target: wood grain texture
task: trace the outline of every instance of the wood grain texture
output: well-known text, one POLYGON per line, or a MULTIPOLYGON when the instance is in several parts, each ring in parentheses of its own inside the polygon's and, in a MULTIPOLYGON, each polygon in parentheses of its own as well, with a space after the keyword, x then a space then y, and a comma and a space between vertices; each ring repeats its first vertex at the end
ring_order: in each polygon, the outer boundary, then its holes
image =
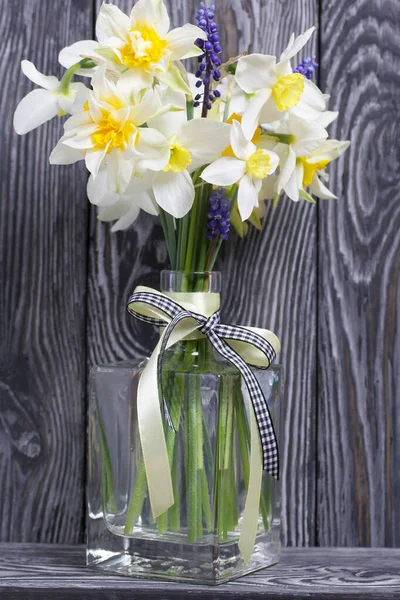
MULTIPOLYGON (((223 318, 226 322, 251 324, 272 329, 282 340, 282 362, 286 375, 285 412, 285 447, 280 450, 284 456, 283 491, 283 540, 285 544, 314 545, 315 480, 316 324, 316 207, 284 200, 275 211, 269 210, 262 235, 254 231, 245 240, 239 241, 234 234, 217 266, 224 276, 223 318)), ((136 284, 158 285, 158 273, 167 263, 161 230, 153 218, 143 214, 129 231, 111 234, 107 225, 97 223, 93 213, 91 234, 89 276, 89 363, 110 362, 147 353, 155 346, 155 339, 148 326, 133 320, 126 314, 125 301, 136 284)), ((299 33, 318 21, 317 0, 283 3, 278 0, 217 0, 215 4, 225 57, 232 56, 247 49, 257 52, 280 53, 286 46, 292 31, 299 33)), ((192 20, 198 3, 185 0, 175 0, 168 3, 173 26, 192 20)), ((128 13, 133 2, 118 0, 117 5, 128 13)), ((306 55, 316 51, 316 39, 307 47, 306 55)), ((97 0, 97 10, 102 2, 97 0)))
POLYGON ((352 144, 347 157, 331 169, 331 184, 340 201, 320 204, 319 318, 319 393, 320 397, 318 458, 319 462, 318 493, 318 542, 322 545, 400 545, 399 499, 400 495, 400 442, 399 374, 400 340, 398 333, 400 320, 399 270, 400 262, 400 166, 399 158, 400 62, 400 12, 398 2, 386 0, 374 3, 364 0, 356 0, 350 5, 343 0, 324 0, 322 6, 321 50, 323 87, 334 92, 333 108, 340 110, 340 116, 332 131, 335 137, 351 138, 352 144))
POLYGON ((49 167, 48 155, 62 133, 61 121, 56 120, 23 138, 18 138, 12 128, 12 116, 18 101, 34 87, 20 71, 19 64, 22 58, 30 58, 42 72, 57 74, 57 52, 73 40, 91 35, 92 6, 90 1, 65 0, 62 4, 37 0, 15 0, 2 3, 0 14, 0 77, 2 84, 0 99, 0 184, 1 188, 0 225, 1 255, 0 278, 2 293, 0 312, 0 539, 10 541, 76 542, 81 540, 83 495, 84 427, 86 254, 87 208, 85 196, 85 172, 79 167, 49 167))
POLYGON ((157 582, 102 574, 100 570, 85 568, 85 552, 82 546, 32 545, 0 545, 0 596, 12 600, 19 598, 49 600, 55 597, 60 600, 77 599, 115 600, 124 599, 135 600, 144 599, 181 600, 185 599, 202 600, 242 599, 343 600, 353 599, 390 600, 400 597, 400 550, 378 549, 284 549, 280 563, 232 582, 216 587, 157 582))

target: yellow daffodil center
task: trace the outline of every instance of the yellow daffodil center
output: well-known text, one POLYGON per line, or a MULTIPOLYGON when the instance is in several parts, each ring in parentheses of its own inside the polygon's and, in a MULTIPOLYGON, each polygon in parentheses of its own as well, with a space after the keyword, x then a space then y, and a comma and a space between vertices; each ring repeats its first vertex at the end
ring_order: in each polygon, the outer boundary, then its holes
MULTIPOLYGON (((251 142, 256 145, 260 140, 262 131, 261 127, 257 127, 252 139, 251 142)), ((242 121, 242 115, 238 115, 237 113, 232 113, 225 123, 232 124, 234 120, 238 121, 240 124, 242 121)), ((222 153, 222 157, 236 157, 231 146, 228 146, 222 153)))
POLYGON ((247 173, 257 178, 262 179, 266 177, 271 171, 271 167, 270 156, 261 149, 257 149, 246 161, 246 169, 247 173))
POLYGON ((293 73, 279 77, 272 89, 272 93, 277 109, 282 112, 288 110, 289 108, 297 105, 304 91, 304 77, 299 73, 293 73))
POLYGON ((150 26, 146 25, 140 26, 135 24, 135 29, 130 30, 129 35, 130 41, 120 50, 122 63, 129 68, 142 68, 150 71, 152 65, 159 62, 166 52, 167 41, 160 38, 156 31, 150 26))
POLYGON ((124 122, 119 121, 112 117, 110 113, 106 113, 104 112, 101 120, 96 123, 98 128, 92 135, 92 140, 95 150, 102 150, 108 146, 107 153, 110 153, 113 148, 124 149, 126 148, 132 136, 136 132, 135 144, 138 140, 138 133, 134 124, 128 120, 124 122))
POLYGON ((314 176, 316 172, 325 168, 329 164, 330 160, 323 160, 319 162, 315 163, 311 163, 306 160, 308 159, 303 157, 299 159, 303 165, 304 169, 303 180, 303 186, 307 186, 311 184, 314 176))
POLYGON ((170 159, 168 165, 164 169, 164 171, 182 172, 186 169, 191 162, 190 152, 186 149, 177 143, 173 143, 170 147, 170 159))

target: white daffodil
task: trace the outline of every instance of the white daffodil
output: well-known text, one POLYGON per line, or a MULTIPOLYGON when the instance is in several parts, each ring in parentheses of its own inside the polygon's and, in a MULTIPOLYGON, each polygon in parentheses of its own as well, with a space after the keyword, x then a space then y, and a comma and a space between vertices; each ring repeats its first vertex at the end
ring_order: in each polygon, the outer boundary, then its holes
POLYGON ((17 134, 21 135, 25 134, 50 120, 57 115, 61 116, 68 113, 72 114, 81 108, 89 94, 89 90, 81 83, 73 83, 68 85, 68 91, 64 90, 61 82, 54 76, 47 76, 39 72, 31 61, 23 60, 21 63, 21 68, 24 74, 34 83, 40 86, 43 89, 37 89, 30 92, 21 100, 16 109, 14 115, 14 128, 17 134))
POLYGON ((284 113, 290 110, 299 116, 315 119, 326 107, 326 102, 320 90, 310 81, 300 74, 292 71, 290 60, 307 42, 316 27, 312 27, 295 39, 293 34, 288 46, 282 54, 278 63, 275 56, 255 54, 248 55, 240 58, 238 62, 235 77, 238 84, 244 92, 252 95, 243 117, 243 131, 248 138, 249 132, 254 131, 257 124, 262 123, 269 123, 281 119, 284 113))
POLYGON ((300 172, 303 187, 309 186, 310 191, 316 196, 322 199, 338 199, 326 186, 324 181, 327 181, 328 177, 325 170, 328 164, 342 155, 350 145, 350 141, 342 141, 331 139, 322 142, 318 147, 307 156, 301 159, 300 172))
POLYGON ((277 193, 281 194, 283 190, 293 201, 298 201, 300 197, 300 191, 302 187, 299 183, 299 171, 298 167, 301 163, 302 157, 305 157, 318 147, 328 136, 327 132, 318 122, 310 121, 306 121, 288 113, 285 118, 281 120, 275 130, 271 135, 277 134, 277 138, 279 138, 285 142, 277 145, 274 149, 280 157, 280 170, 277 187, 277 193))
POLYGON ((67 120, 64 126, 65 134, 54 149, 50 157, 51 164, 68 164, 84 159, 88 169, 95 179, 102 165, 107 167, 109 181, 108 190, 121 194, 126 188, 131 179, 133 171, 146 169, 155 170, 163 169, 167 165, 170 155, 169 146, 163 135, 155 129, 142 126, 162 110, 159 96, 156 91, 148 90, 136 103, 131 104, 116 84, 109 80, 105 73, 106 65, 101 65, 97 70, 92 80, 94 90, 91 94, 84 110, 67 120))
MULTIPOLYGON (((207 167, 201 175, 204 180, 215 185, 226 186, 238 183, 238 207, 240 215, 243 221, 249 218, 253 210, 258 204, 258 198, 263 180, 275 171, 279 162, 278 154, 270 150, 259 148, 246 138, 239 122, 235 119, 232 124, 230 142, 233 155, 218 159, 207 167)), ((254 130, 250 135, 250 140, 254 136, 254 130)))
POLYGON ((107 169, 103 168, 99 172, 95 180, 91 174, 88 182, 87 191, 88 197, 91 203, 99 206, 98 220, 109 222, 116 221, 112 227, 111 232, 122 230, 128 228, 137 218, 141 209, 152 215, 158 215, 157 207, 151 185, 152 181, 153 173, 147 170, 143 175, 136 173, 132 178, 125 191, 120 195, 108 190, 109 180, 107 169))
MULTIPOLYGON (((153 189, 156 201, 161 207, 176 218, 182 218, 191 208, 195 197, 195 191, 191 175, 196 169, 217 159, 229 143, 230 135, 230 125, 210 119, 198 118, 186 121, 186 111, 175 111, 163 115, 153 120, 152 125, 159 130, 168 141, 170 150, 170 160, 163 170, 156 173, 153 180, 153 189)), ((178 93, 169 91, 169 102, 176 106, 179 99, 174 100, 173 96, 178 93)))
MULTIPOLYGON (((170 23, 166 8, 162 0, 138 0, 128 17, 115 5, 102 3, 96 25, 96 35, 100 45, 94 50, 96 54, 105 58, 121 73, 121 81, 127 90, 150 88, 155 78, 174 89, 189 93, 189 88, 183 79, 179 69, 174 63, 184 58, 198 56, 203 52, 195 44, 196 38, 207 39, 205 32, 195 25, 189 24, 169 31, 170 23)), ((85 52, 86 48, 82 45, 80 51, 85 52)), ((88 52, 93 52, 93 48, 87 48, 88 52)))

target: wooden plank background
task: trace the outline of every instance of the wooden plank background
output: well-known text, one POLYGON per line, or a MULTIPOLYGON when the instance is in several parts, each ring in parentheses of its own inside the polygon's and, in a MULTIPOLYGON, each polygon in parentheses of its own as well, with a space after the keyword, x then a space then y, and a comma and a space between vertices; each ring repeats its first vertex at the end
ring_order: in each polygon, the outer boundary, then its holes
MULTIPOLYGON (((341 200, 313 205, 283 200, 275 211, 268 210, 262 235, 254 231, 244 240, 230 239, 218 266, 225 276, 223 313, 226 321, 270 327, 284 342, 281 360, 286 373, 283 499, 283 542, 288 545, 400 545, 400 492, 399 457, 400 411, 395 404, 400 392, 399 340, 396 336, 400 247, 398 117, 400 107, 399 54, 400 12, 395 0, 345 2, 340 0, 216 0, 225 56, 245 50, 280 54, 292 31, 299 33, 314 23, 320 28, 306 54, 317 53, 321 67, 318 73, 324 90, 333 93, 332 107, 342 112, 331 133, 342 139, 352 137, 351 152, 332 169, 331 185, 341 200)), ((85 197, 86 174, 82 163, 72 167, 49 167, 46 158, 61 133, 61 122, 55 121, 21 139, 12 132, 12 114, 18 100, 33 87, 18 70, 19 60, 29 57, 42 72, 61 74, 56 62, 59 49, 77 40, 93 37, 93 23, 101 0, 12 0, 0 12, 0 73, 3 87, 0 99, 1 242, 2 252, 0 279, 2 287, 0 369, 0 540, 74 543, 83 539, 84 521, 85 394, 88 367, 95 362, 110 362, 147 353, 155 342, 146 327, 126 317, 125 300, 136 284, 155 285, 167 259, 161 230, 155 219, 143 213, 129 231, 110 235, 109 226, 98 222, 85 197)), ((194 0, 170 0, 168 5, 174 26, 192 20, 196 8, 194 0)), ((131 1, 115 0, 124 11, 130 11, 131 1)))

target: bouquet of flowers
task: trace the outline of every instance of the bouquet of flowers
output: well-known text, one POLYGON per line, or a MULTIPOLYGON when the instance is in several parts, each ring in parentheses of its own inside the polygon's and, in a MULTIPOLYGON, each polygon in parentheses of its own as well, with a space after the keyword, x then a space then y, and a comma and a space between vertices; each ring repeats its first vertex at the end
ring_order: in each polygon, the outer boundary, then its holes
POLYGON ((24 134, 53 118, 69 115, 64 124, 64 133, 49 157, 52 164, 65 165, 84 160, 90 174, 86 193, 102 221, 114 222, 112 232, 130 227, 141 209, 160 218, 173 271, 185 273, 179 281, 180 304, 169 303, 167 297, 141 288, 130 298, 130 311, 141 319, 166 327, 155 355, 141 374, 138 393, 155 399, 150 425, 144 418, 139 428, 141 448, 133 482, 126 495, 130 500, 122 510, 122 527, 117 519, 115 482, 106 424, 100 419, 105 512, 116 516, 110 523, 122 535, 135 536, 135 527, 157 527, 160 534, 185 530, 188 542, 204 541, 206 534, 215 534, 222 545, 239 529, 251 529, 247 540, 238 540, 245 564, 250 560, 257 531, 259 503, 265 532, 271 527, 271 488, 257 481, 254 457, 259 454, 268 473, 277 474, 275 459, 268 462, 268 435, 274 437, 266 404, 248 364, 268 367, 280 344, 271 332, 217 325, 218 305, 208 312, 201 309, 192 295, 204 296, 218 254, 232 227, 242 237, 251 225, 260 229, 267 200, 275 204, 284 196, 293 201, 336 198, 328 188, 327 165, 345 151, 350 142, 329 139, 327 128, 338 116, 327 108, 329 98, 311 80, 317 65, 313 57, 305 58, 293 69, 292 60, 311 38, 314 26, 296 38, 293 34, 278 60, 275 56, 245 53, 224 62, 213 6, 199 5, 196 23, 172 29, 163 0, 138 0, 128 17, 113 4, 102 4, 96 24, 96 40, 83 40, 61 50, 58 60, 66 70, 61 80, 41 73, 26 59, 21 64, 24 74, 40 87, 23 98, 15 111, 14 124, 17 134, 24 134), (219 378, 218 427, 206 423, 201 386, 194 374, 216 373, 219 378), (237 500, 239 460, 234 451, 234 436, 237 435, 243 485, 254 514, 252 520, 237 500), (268 357, 264 362, 238 348, 238 343, 257 346, 268 357), (245 413, 239 378, 244 378, 252 401, 245 413), (260 434, 261 449, 251 436, 253 408, 260 434), (182 419, 185 426, 182 441, 182 461, 177 457, 182 419), (185 319, 194 325, 177 336, 177 331, 185 319), (75 75, 88 78, 89 85, 73 81, 75 75), (155 434, 148 449, 144 432, 155 434), (180 477, 187 492, 184 500, 179 490, 180 477), (162 423, 158 406, 164 405, 166 419, 162 423), (212 355, 216 351, 223 357, 223 364, 212 355), (150 370, 156 386, 148 384, 150 370))

